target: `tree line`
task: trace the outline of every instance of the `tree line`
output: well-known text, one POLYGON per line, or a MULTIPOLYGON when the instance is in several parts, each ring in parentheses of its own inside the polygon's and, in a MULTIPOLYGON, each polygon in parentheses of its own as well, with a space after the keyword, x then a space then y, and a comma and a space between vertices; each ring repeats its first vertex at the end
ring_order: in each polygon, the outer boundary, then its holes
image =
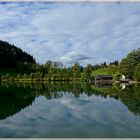
MULTIPOLYGON (((60 62, 50 61, 52 60, 47 60, 45 64, 40 64, 36 63, 36 60, 29 54, 14 46, 15 45, 10 45, 8 42, 0 41, 0 69, 5 68, 13 68, 16 76, 12 76, 7 72, 8 73, 4 75, 0 75, 2 81, 11 80, 18 80, 41 81, 45 80, 46 81, 77 81, 75 82, 84 81, 93 81, 95 77, 92 73, 95 71, 102 69, 105 71, 109 70, 112 71, 114 70, 117 74, 115 75, 116 77, 121 75, 122 74, 123 74, 133 80, 135 80, 140 81, 140 48, 136 49, 131 52, 124 58, 119 62, 118 60, 108 63, 104 62, 100 64, 96 64, 94 65, 88 64, 85 66, 83 66, 78 63, 76 63, 68 67, 64 66, 64 64, 60 62)), ((98 73, 101 74, 102 76, 102 73, 98 73)))
POLYGON ((16 77, 13 77, 9 75, 11 74, 2 75, 1 78, 4 81, 10 80, 25 81, 50 81, 48 82, 54 81, 52 82, 61 81, 65 81, 69 82, 70 81, 78 82, 85 81, 83 82, 93 81, 95 77, 93 75, 92 77, 92 72, 101 68, 106 68, 110 66, 110 65, 113 66, 113 65, 118 66, 118 62, 116 65, 116 61, 109 64, 104 63, 96 65, 87 64, 86 66, 83 66, 78 63, 76 63, 68 67, 64 66, 63 63, 59 62, 54 62, 50 60, 49 60, 44 64, 36 64, 24 62, 19 62, 17 66, 16 67, 16 73, 17 73, 16 77))

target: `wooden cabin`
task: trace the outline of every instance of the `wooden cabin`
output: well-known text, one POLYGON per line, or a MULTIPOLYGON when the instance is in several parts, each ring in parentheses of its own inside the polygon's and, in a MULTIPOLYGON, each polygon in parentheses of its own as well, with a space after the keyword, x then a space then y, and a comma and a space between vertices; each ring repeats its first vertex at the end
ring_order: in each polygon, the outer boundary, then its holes
POLYGON ((109 82, 110 83, 105 82, 107 83, 96 83, 96 87, 103 88, 111 88, 113 85, 113 83, 109 82))
POLYGON ((113 82, 113 78, 112 75, 97 75, 95 78, 95 83, 112 83, 113 82))

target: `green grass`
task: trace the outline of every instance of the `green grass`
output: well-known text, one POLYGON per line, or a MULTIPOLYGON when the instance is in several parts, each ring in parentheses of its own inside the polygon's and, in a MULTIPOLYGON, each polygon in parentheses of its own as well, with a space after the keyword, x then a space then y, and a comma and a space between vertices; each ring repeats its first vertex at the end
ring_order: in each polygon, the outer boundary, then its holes
POLYGON ((114 77, 119 74, 118 69, 117 67, 110 67, 108 68, 103 68, 96 70, 92 72, 92 76, 103 75, 112 75, 114 77))

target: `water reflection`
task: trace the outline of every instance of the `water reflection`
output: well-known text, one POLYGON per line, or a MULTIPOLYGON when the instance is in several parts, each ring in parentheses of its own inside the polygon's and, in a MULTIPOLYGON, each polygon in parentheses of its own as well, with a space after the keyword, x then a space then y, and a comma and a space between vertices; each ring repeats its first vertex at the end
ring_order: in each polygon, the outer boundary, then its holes
POLYGON ((10 116, 11 116, 16 113, 28 106, 34 101, 35 97, 32 93, 31 90, 26 90, 25 88, 21 87, 20 88, 15 86, 10 86, 6 84, 5 86, 0 86, 0 120, 5 119, 10 116))
POLYGON ((13 115, 20 111, 21 109, 25 108, 30 105, 34 102, 35 98, 41 95, 45 97, 48 100, 56 99, 61 98, 66 94, 68 94, 72 95, 77 98, 84 94, 88 96, 88 97, 93 95, 102 97, 107 98, 107 97, 115 99, 120 101, 127 106, 128 109, 136 115, 140 115, 140 86, 138 85, 125 85, 125 88, 122 88, 122 85, 94 85, 87 83, 57 83, 53 84, 49 83, 14 83, 16 84, 10 83, 1 83, 0 88, 0 118, 1 120, 13 115))

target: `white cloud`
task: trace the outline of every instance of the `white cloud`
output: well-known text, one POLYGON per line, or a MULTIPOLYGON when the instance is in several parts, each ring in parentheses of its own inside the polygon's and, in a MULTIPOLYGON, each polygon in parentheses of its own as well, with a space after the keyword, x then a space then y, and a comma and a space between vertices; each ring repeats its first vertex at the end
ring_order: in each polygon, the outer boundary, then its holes
POLYGON ((90 63, 94 64, 99 63, 105 61, 112 61, 118 59, 120 60, 123 57, 131 50, 139 47, 140 41, 140 24, 140 3, 122 3, 118 4, 114 3, 92 3, 88 2, 68 3, 48 3, 42 2, 38 3, 34 2, 33 3, 27 2, 29 3, 0 3, 0 32, 0 39, 5 40, 20 47, 24 50, 34 55, 38 62, 43 63, 48 59, 55 60, 62 60, 65 64, 74 63, 77 61, 83 64, 90 63), (80 53, 78 52, 80 49, 80 53))
POLYGON ((87 54, 86 54, 83 52, 76 50, 78 51, 73 51, 69 52, 63 56, 60 57, 60 61, 66 64, 72 64, 76 62, 82 63, 83 61, 88 60, 90 59, 87 54))

